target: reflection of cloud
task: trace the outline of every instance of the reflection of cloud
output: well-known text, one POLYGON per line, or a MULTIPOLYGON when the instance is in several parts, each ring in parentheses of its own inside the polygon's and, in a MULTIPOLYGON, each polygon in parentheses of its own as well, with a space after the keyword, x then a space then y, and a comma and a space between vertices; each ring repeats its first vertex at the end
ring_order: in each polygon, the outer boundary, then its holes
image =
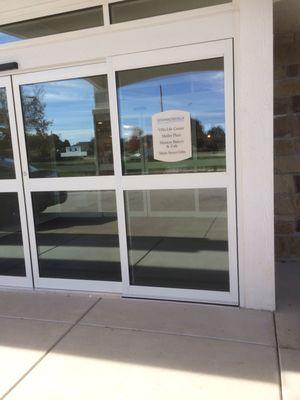
MULTIPOLYGON (((164 110, 176 109, 187 111, 191 113, 192 118, 199 120, 207 130, 214 126, 220 126, 224 127, 225 117, 224 78, 224 72, 220 70, 213 71, 194 71, 182 72, 177 74, 163 75, 135 82, 125 86, 118 88, 118 93, 120 108, 121 125, 129 125, 138 126, 145 133, 151 133, 151 116, 155 113, 161 111, 161 106, 160 87, 162 90, 162 102, 164 110), (143 109, 139 112, 136 110, 143 109)), ((121 126, 121 135, 126 136, 125 130, 121 126)))
POLYGON ((24 85, 22 88, 24 95, 30 96, 35 95, 34 91, 36 87, 42 88, 43 92, 43 101, 50 104, 49 106, 55 105, 59 106, 59 103, 62 102, 66 103, 68 102, 72 103, 77 102, 86 102, 88 107, 93 107, 95 102, 93 85, 86 80, 82 78, 73 79, 58 81, 47 82, 39 84, 24 85))
POLYGON ((62 130, 55 132, 53 130, 53 133, 59 134, 61 140, 67 140, 69 141, 71 145, 75 144, 80 141, 90 141, 94 136, 94 130, 92 129, 72 129, 68 130, 62 130))
POLYGON ((225 123, 217 123, 211 124, 213 123, 207 123, 209 124, 204 124, 204 129, 206 132, 215 127, 221 127, 224 131, 225 135, 226 134, 225 129, 225 123))
POLYGON ((160 84, 162 88, 166 90, 169 87, 174 93, 176 90, 176 86, 182 94, 184 88, 185 91, 194 91, 195 89, 202 91, 208 91, 215 92, 221 89, 224 90, 224 71, 191 71, 189 72, 184 72, 173 75, 164 75, 142 81, 138 81, 127 85, 120 88, 120 90, 127 90, 132 93, 136 90, 148 90, 152 89, 152 93, 153 95, 160 84))
POLYGON ((87 101, 78 94, 80 93, 74 94, 74 92, 68 94, 62 93, 48 93, 46 92, 44 96, 44 101, 62 101, 66 102, 79 101, 87 101))
POLYGON ((224 72, 222 71, 217 71, 219 72, 210 73, 210 79, 213 80, 219 80, 223 81, 224 79, 224 72))
POLYGON ((68 88, 72 89, 77 88, 82 89, 83 87, 87 87, 88 84, 91 88, 91 84, 89 84, 89 82, 82 78, 77 78, 79 79, 71 79, 60 81, 55 81, 51 82, 51 86, 56 87, 65 88, 67 89, 68 88))

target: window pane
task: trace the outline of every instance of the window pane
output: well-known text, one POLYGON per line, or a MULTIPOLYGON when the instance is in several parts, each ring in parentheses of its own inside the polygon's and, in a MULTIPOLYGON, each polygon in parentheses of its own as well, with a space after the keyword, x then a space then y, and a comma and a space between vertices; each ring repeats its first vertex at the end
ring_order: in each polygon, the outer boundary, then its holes
POLYGON ((144 196, 148 211, 146 215, 139 215, 129 210, 129 195, 131 203, 135 194, 129 191, 125 195, 130 273, 130 283, 134 285, 164 287, 224 291, 229 291, 229 276, 226 189, 189 189, 187 190, 155 190, 147 191, 148 196, 144 196))
POLYGON ((101 6, 91 8, 78 10, 39 18, 35 19, 22 21, 10 24, 0 26, 0 44, 5 43, 19 41, 32 38, 45 36, 72 31, 95 27, 103 25, 103 11, 101 6))
POLYGON ((96 191, 64 192, 37 192, 32 194, 35 220, 36 237, 38 249, 40 277, 45 277, 75 279, 113 281, 121 281, 121 274, 115 193, 111 191, 96 191))
POLYGON ((108 175, 113 174, 113 159, 107 81, 107 76, 95 76, 91 77, 27 85, 21 86, 21 96, 29 166, 30 178, 42 177, 108 175))
POLYGON ((0 88, 0 179, 6 179, 15 178, 15 174, 11 136, 8 110, 7 105, 6 91, 5 88, 0 88))
POLYGON ((18 198, 16 193, 1 193, 0 196, 0 275, 13 276, 26 276, 25 268, 21 227, 19 211, 18 198))
POLYGON ((129 0, 110 4, 110 15, 111 23, 117 23, 143 18, 156 16, 160 15, 199 8, 223 4, 232 2, 229 0, 162 0, 129 0))
POLYGON ((117 81, 119 116, 119 122, 121 139, 123 170, 124 175, 139 174, 193 172, 208 172, 225 171, 225 110, 224 87, 224 69, 223 58, 212 59, 117 72, 117 81), (182 143, 187 144, 189 152, 182 152, 182 143), (166 132, 159 137, 158 145, 154 145, 160 131, 166 132), (154 128, 154 117, 161 124, 154 128), (176 158, 171 160, 167 153, 175 154, 176 158), (162 149, 161 156, 156 154, 158 148, 162 149), (184 132, 178 136, 177 132, 184 132), (183 119, 184 125, 180 124, 183 119))

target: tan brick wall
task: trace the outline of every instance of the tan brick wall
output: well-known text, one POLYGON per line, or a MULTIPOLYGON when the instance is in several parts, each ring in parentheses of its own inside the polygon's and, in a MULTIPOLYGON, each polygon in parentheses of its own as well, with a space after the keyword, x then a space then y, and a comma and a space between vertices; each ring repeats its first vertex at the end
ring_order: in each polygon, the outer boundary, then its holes
POLYGON ((275 35, 274 96, 274 141, 275 195, 275 246, 277 259, 300 259, 300 32, 295 32, 275 35))

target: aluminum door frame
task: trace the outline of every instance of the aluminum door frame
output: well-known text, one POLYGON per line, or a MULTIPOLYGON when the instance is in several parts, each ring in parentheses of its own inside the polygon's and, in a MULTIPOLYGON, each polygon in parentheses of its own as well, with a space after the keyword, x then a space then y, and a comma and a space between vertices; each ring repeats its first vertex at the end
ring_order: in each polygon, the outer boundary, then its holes
POLYGON ((123 286, 123 295, 130 297, 145 297, 150 298, 227 304, 234 305, 239 304, 238 275, 236 202, 235 153, 234 109, 233 50, 233 39, 226 39, 213 42, 195 44, 116 56, 108 58, 109 68, 109 83, 112 106, 111 110, 112 122, 112 133, 114 142, 119 144, 115 150, 117 153, 115 171, 118 187, 121 192, 118 197, 121 212, 120 229, 120 242, 121 258, 124 265, 123 270, 124 281, 123 286), (118 110, 118 105, 116 83, 116 72, 125 70, 209 59, 218 57, 224 57, 225 112, 226 140, 226 172, 217 172, 170 174, 137 175, 127 176, 122 175, 118 110), (230 288, 228 292, 143 286, 131 285, 129 278, 127 240, 124 199, 124 191, 129 190, 182 189, 200 189, 203 188, 226 188, 227 194, 228 239, 229 249, 229 274, 230 288))
POLYGON ((27 216, 24 196, 22 171, 20 161, 19 146, 16 123, 15 111, 11 77, 9 76, 0 76, 0 88, 5 88, 6 93, 7 105, 9 120, 14 161, 15 175, 15 179, 0 179, 0 193, 16 193, 18 197, 19 210, 22 236, 26 276, 21 277, 15 276, 0 275, 0 286, 22 287, 27 288, 32 288, 33 286, 31 263, 31 258, 28 233, 27 224, 27 216))
MULTIPOLYGON (((23 171, 24 189, 27 208, 29 239, 31 248, 32 260, 32 267, 34 284, 36 288, 74 290, 122 293, 122 282, 60 278, 40 277, 39 270, 38 250, 37 245, 31 194, 33 192, 58 191, 92 191, 111 190, 116 191, 116 180, 114 175, 102 176, 95 176, 44 178, 29 178, 28 162, 25 135, 23 122, 22 107, 20 92, 20 86, 28 84, 33 84, 57 81, 101 75, 107 75, 107 66, 105 62, 81 66, 74 66, 43 71, 15 75, 13 78, 13 86, 20 146, 21 162, 23 171)), ((118 221, 120 212, 117 207, 118 221)))

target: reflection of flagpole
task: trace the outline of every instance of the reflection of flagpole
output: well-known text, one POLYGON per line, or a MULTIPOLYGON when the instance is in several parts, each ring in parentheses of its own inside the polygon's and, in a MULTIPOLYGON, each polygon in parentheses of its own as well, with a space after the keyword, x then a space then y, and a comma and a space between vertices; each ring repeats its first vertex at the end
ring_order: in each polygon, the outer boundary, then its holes
POLYGON ((159 85, 160 89, 160 98, 161 112, 163 112, 163 100, 162 96, 163 94, 162 89, 162 85, 159 85))

